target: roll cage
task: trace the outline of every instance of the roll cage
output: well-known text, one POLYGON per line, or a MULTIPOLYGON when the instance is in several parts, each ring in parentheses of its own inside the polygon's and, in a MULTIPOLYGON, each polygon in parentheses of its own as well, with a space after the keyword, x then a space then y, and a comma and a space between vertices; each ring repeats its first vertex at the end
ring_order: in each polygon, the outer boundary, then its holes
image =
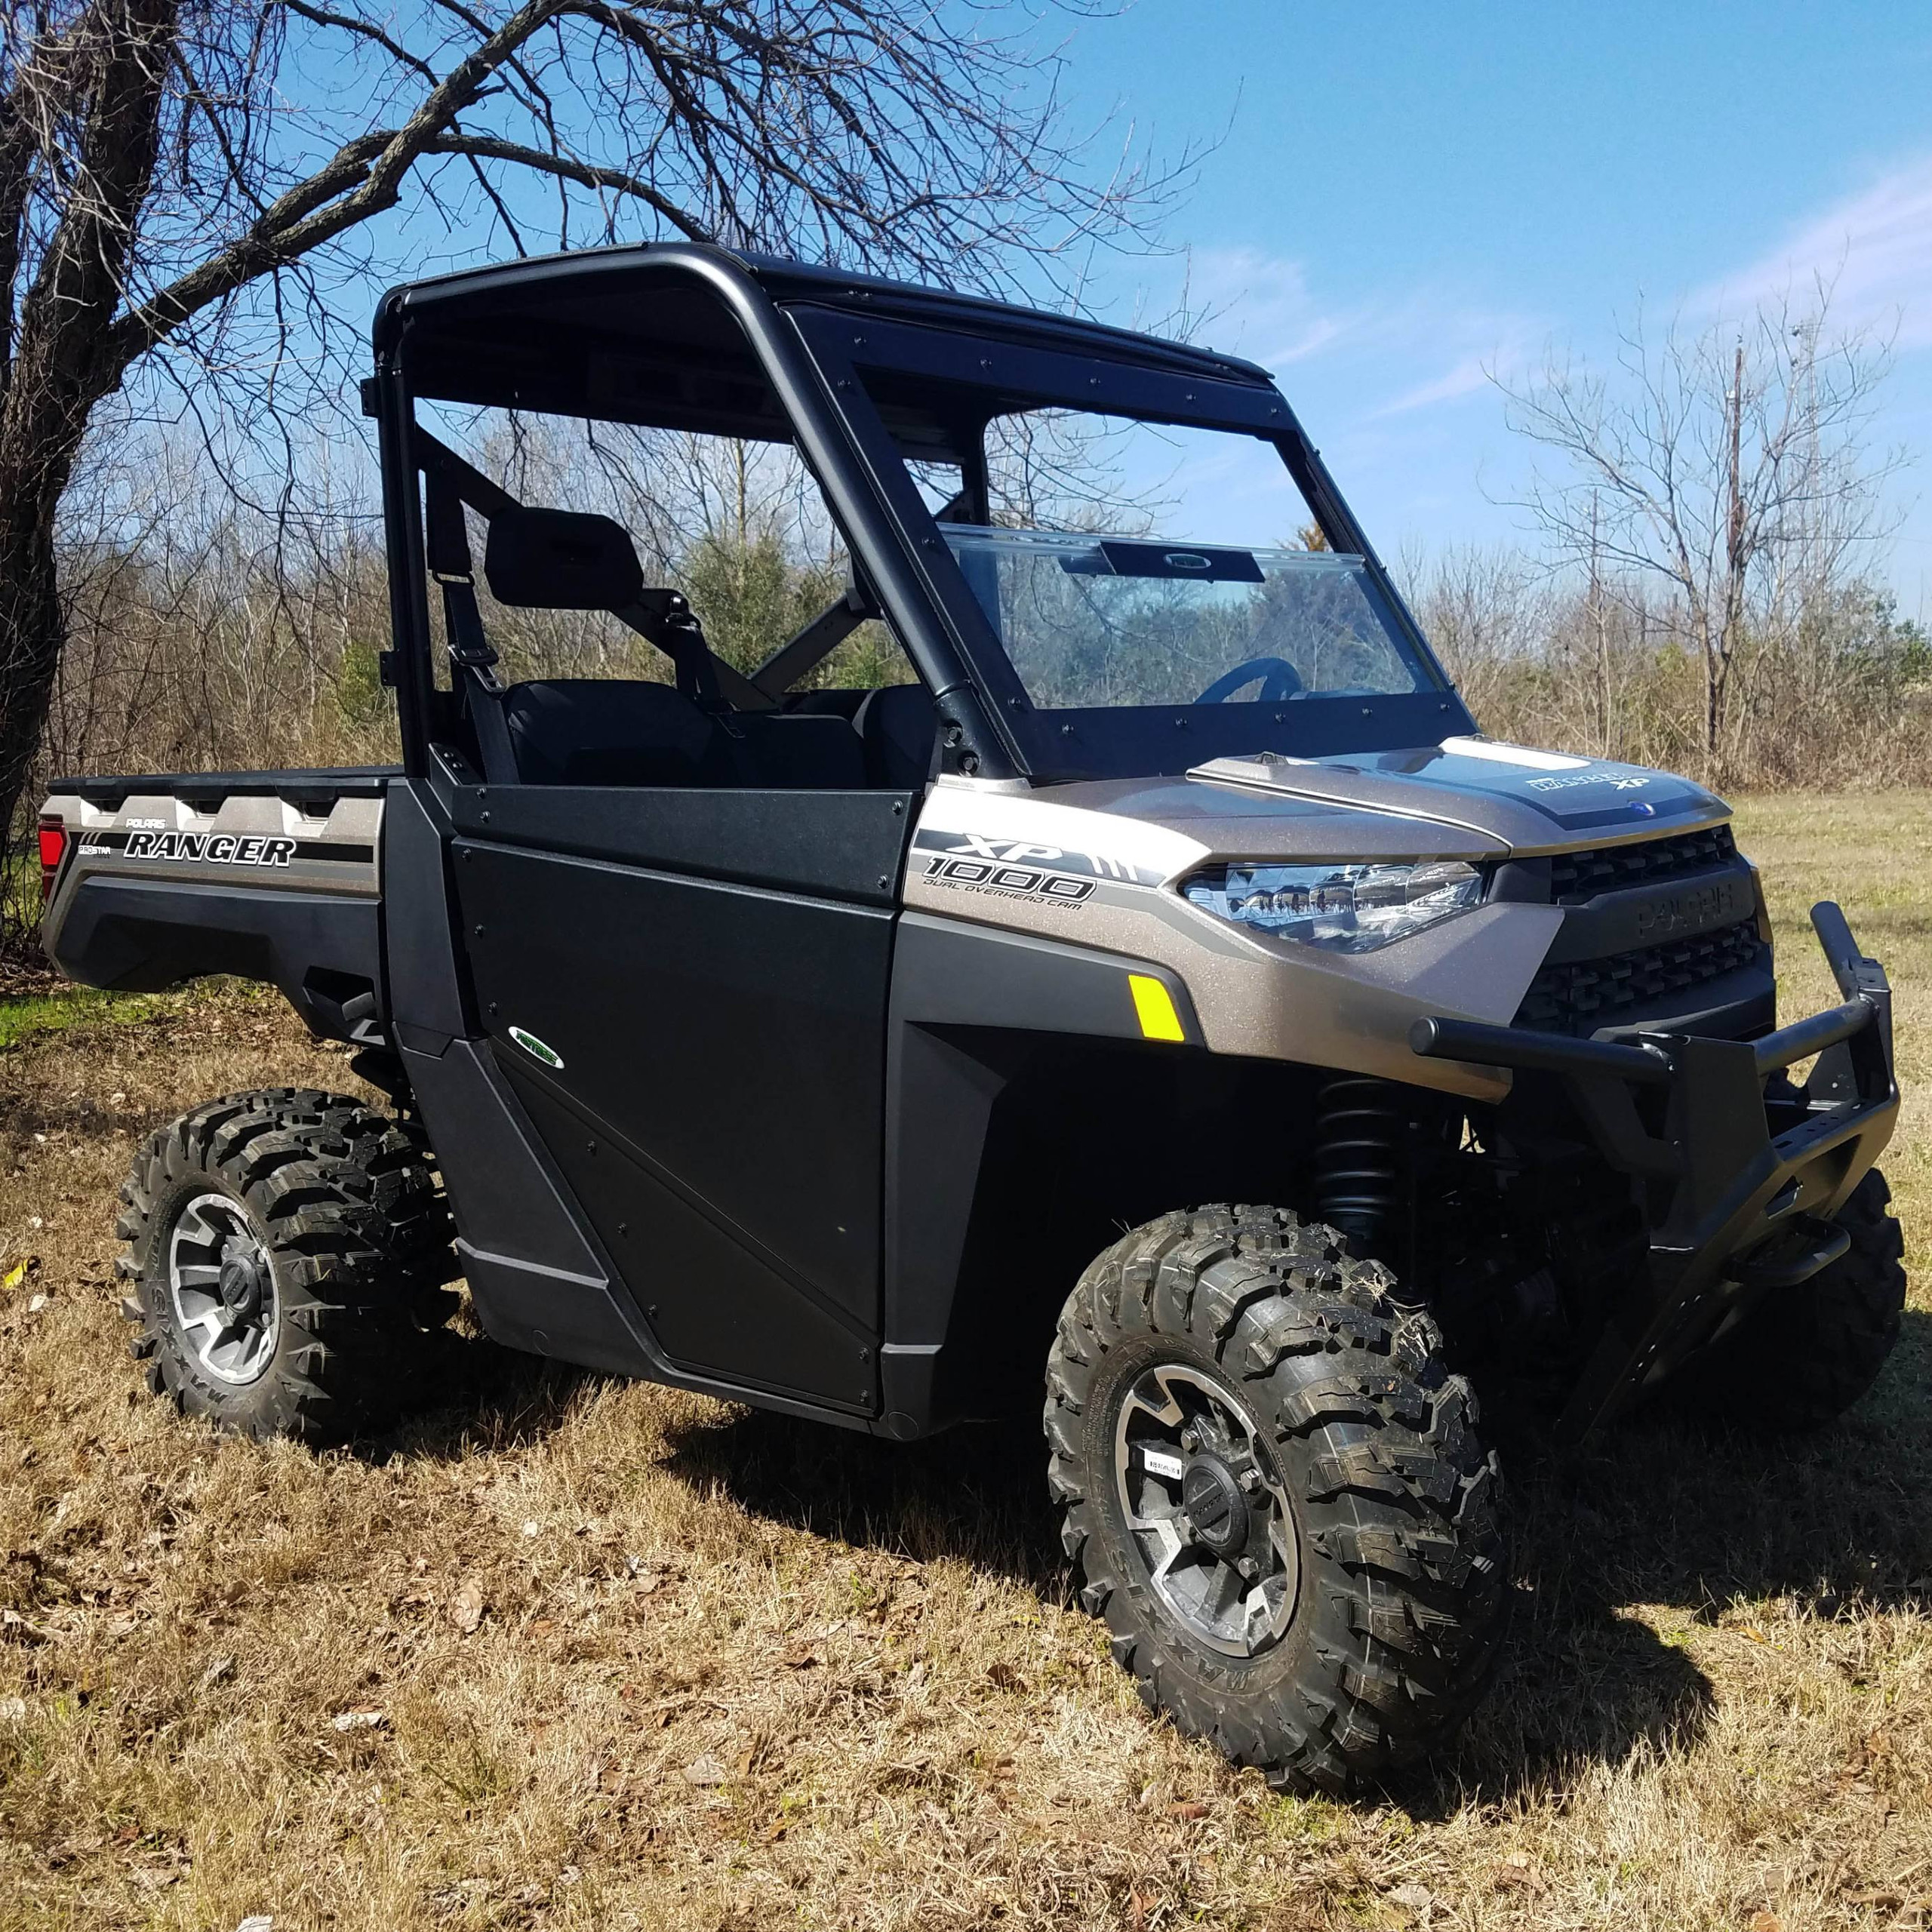
MULTIPOLYGON (((690 244, 586 251, 414 284, 392 291, 379 307, 365 407, 379 422, 395 650, 386 671, 398 689, 406 768, 421 775, 432 740, 448 736, 453 697, 435 685, 429 595, 432 576, 445 586, 445 625, 458 675, 488 678, 488 651, 446 594, 468 571, 451 500, 491 515, 511 499, 432 438, 415 420, 419 398, 792 444, 819 485, 854 560, 854 588, 748 678, 722 665, 711 672, 730 707, 769 705, 866 614, 884 616, 938 709, 940 769, 1028 782, 1180 771, 1216 755, 1266 749, 1303 755, 1396 749, 1473 728, 1472 722, 1288 405, 1263 371, 1237 358, 1097 324, 690 244), (961 487, 937 516, 989 521, 986 430, 1001 415, 1045 407, 1252 435, 1276 449, 1332 549, 1362 556, 1376 593, 1432 680, 1432 689, 1299 705, 1291 715, 1227 704, 1056 712, 1033 706, 906 468, 909 461, 955 466, 961 487)), ((660 643, 633 611, 617 614, 660 643)))

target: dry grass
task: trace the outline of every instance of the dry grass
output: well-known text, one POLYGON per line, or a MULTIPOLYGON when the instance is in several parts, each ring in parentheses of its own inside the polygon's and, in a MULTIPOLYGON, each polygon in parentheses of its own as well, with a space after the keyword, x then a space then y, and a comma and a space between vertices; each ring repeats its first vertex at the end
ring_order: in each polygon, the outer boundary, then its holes
POLYGON ((1932 1905, 1932 1433, 1927 1232, 1932 1228, 1932 798, 1884 795, 1749 804, 1746 840, 1771 875, 1792 996, 1822 1003, 1827 983, 1796 928, 1809 898, 1832 891, 1900 984, 1900 1057, 1914 1097, 1894 1159, 1915 1279, 1906 1340, 1877 1392, 1841 1429, 1796 1448, 1709 1441, 1653 1420, 1568 1460, 1512 1445, 1520 1607, 1505 1677, 1463 1746, 1434 1780, 1358 1806, 1284 1801, 1144 1715, 1090 1620, 1068 1606, 1031 1430, 964 1433, 909 1451, 554 1370, 469 1343, 448 1407, 371 1455, 224 1441, 140 1396, 109 1286, 111 1195, 138 1137, 197 1097, 273 1080, 344 1084, 346 1069, 262 999, 177 997, 136 1025, 82 1021, 0 1054, 0 1272, 40 1259, 0 1300, 0 1927, 232 1928, 255 1912, 294 1928, 883 1926, 1798 1927, 1919 1924, 1932 1905))

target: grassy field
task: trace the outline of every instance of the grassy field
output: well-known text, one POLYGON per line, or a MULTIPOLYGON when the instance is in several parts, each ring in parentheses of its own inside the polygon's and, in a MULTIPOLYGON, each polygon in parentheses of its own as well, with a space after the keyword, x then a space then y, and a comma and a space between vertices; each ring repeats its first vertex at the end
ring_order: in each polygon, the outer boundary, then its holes
POLYGON ((1832 998, 1802 909, 1829 893, 1894 974, 1907 1119, 1890 1161, 1915 1281, 1905 1340, 1877 1390, 1840 1429, 1795 1447, 1707 1439, 1654 1419, 1626 1427, 1586 1454, 1511 1460, 1518 1611, 1504 1675, 1460 1748, 1429 1777, 1356 1804, 1284 1800, 1147 1717, 1067 1592, 1031 1429, 966 1432, 908 1450, 537 1365, 475 1342, 447 1405, 374 1448, 324 1455, 217 1438, 140 1395, 111 1285, 112 1192, 139 1139, 197 1098, 269 1081, 355 1084, 274 1003, 231 995, 162 998, 130 1021, 85 1010, 36 1035, 1 1018, 0 1357, 0 1928, 205 1928, 272 1913, 276 1932, 436 1927, 1069 1927, 1780 1928, 1921 1926, 1932 1911, 1932 796, 1753 801, 1740 813, 1745 844, 1767 869, 1792 1011, 1832 998))

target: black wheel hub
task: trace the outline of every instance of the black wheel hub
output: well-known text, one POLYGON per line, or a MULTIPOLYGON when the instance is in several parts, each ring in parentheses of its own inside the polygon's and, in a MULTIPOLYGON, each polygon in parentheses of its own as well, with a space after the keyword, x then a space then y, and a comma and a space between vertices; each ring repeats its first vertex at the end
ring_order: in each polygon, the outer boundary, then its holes
POLYGON ((1187 1463, 1182 1484, 1182 1506, 1194 1540, 1224 1561, 1238 1558, 1247 1544, 1250 1526, 1249 1503, 1234 1472, 1219 1455, 1210 1453, 1196 1455, 1187 1463))
POLYGON ((221 1262, 217 1289, 223 1306, 232 1317, 245 1321, 259 1314, 263 1304, 263 1292, 259 1264, 251 1255, 232 1247, 221 1262))

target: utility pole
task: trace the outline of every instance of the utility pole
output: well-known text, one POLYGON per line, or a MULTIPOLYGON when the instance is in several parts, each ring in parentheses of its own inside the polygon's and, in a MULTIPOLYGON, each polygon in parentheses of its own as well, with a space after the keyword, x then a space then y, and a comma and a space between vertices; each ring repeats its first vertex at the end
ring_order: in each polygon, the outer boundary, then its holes
POLYGON ((1725 686, 1742 610, 1745 530, 1745 516, 1741 484, 1741 422, 1744 368, 1744 347, 1741 335, 1736 346, 1733 382, 1727 398, 1728 422, 1728 516, 1724 596, 1716 662, 1709 666, 1706 729, 1708 757, 1715 765, 1718 746, 1725 686))
POLYGON ((1598 492, 1592 491, 1590 505, 1589 583, 1586 613, 1595 647, 1595 669, 1596 672, 1598 755, 1608 758, 1612 752, 1611 684, 1607 627, 1601 580, 1599 528, 1600 506, 1598 492))

